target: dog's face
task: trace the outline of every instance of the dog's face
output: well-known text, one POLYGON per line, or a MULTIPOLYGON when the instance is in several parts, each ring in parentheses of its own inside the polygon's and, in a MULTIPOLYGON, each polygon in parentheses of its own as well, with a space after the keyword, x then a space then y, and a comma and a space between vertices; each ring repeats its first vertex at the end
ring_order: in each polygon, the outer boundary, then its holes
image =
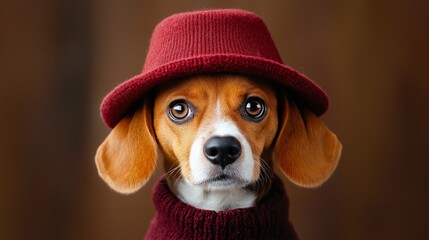
POLYGON ((201 76, 188 79, 180 83, 162 87, 158 92, 154 103, 153 114, 155 135, 161 148, 170 164, 169 168, 179 165, 182 177, 190 184, 202 186, 207 189, 231 188, 242 187, 258 180, 261 170, 261 162, 260 158, 263 152, 269 149, 276 135, 278 122, 276 95, 271 85, 264 84, 241 76, 201 76))
POLYGON ((97 150, 96 161, 100 176, 114 189, 123 193, 134 192, 144 185, 154 170, 157 161, 163 154, 167 170, 174 168, 180 170, 180 176, 189 185, 202 187, 207 190, 238 189, 261 179, 263 171, 268 171, 272 162, 276 162, 284 174, 293 182, 301 186, 312 187, 322 184, 334 171, 341 153, 341 145, 336 137, 317 116, 288 97, 285 90, 276 87, 277 95, 272 85, 241 76, 222 75, 212 76, 197 76, 163 85, 156 90, 155 99, 146 97, 138 109, 125 117, 118 123, 97 150))

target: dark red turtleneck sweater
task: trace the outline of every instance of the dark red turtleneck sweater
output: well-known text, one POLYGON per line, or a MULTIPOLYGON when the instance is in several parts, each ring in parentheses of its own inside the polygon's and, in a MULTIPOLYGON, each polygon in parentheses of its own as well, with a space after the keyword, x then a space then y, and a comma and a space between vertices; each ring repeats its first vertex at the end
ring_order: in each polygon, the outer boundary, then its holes
POLYGON ((154 188, 153 199, 157 212, 144 239, 150 240, 157 239, 161 240, 168 239, 215 239, 275 239, 294 240, 298 239, 296 234, 288 218, 288 199, 281 180, 276 177, 273 182, 272 187, 267 196, 254 207, 217 212, 208 210, 197 209, 178 200, 176 196, 172 194, 164 178, 159 181, 154 188))

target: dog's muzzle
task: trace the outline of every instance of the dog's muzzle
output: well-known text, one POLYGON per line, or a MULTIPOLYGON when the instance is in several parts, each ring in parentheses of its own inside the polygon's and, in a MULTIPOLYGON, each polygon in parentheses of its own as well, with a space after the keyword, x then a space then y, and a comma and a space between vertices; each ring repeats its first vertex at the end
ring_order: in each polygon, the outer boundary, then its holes
POLYGON ((221 166, 223 170, 227 165, 234 163, 240 156, 242 151, 240 142, 234 137, 228 136, 223 137, 215 136, 207 141, 204 145, 204 154, 209 161, 214 164, 221 166))

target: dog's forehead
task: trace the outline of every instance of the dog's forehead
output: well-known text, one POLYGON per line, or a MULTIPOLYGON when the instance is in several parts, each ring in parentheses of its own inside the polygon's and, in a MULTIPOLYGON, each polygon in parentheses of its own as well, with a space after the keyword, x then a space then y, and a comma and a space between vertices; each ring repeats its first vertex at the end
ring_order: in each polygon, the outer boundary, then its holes
POLYGON ((194 76, 172 83, 170 83, 158 89, 158 91, 164 98, 170 96, 182 96, 187 98, 202 99, 207 99, 212 95, 226 95, 230 97, 241 97, 250 93, 262 95, 274 95, 274 91, 271 83, 238 75, 220 75, 216 76, 204 75, 199 76, 194 76))

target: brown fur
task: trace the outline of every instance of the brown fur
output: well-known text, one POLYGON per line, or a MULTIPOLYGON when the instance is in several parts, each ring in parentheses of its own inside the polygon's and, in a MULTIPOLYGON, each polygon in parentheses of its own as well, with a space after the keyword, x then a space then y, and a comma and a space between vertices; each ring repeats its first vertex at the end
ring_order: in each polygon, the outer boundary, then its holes
MULTIPOLYGON (((280 100, 284 109, 281 116, 277 115, 277 98, 272 86, 240 76, 221 75, 217 76, 197 76, 181 81, 179 85, 173 81, 157 89, 153 107, 146 101, 135 113, 124 118, 113 130, 97 151, 96 160, 100 176, 114 189, 123 193, 133 192, 145 184, 153 171, 158 157, 157 152, 158 146, 165 159, 164 166, 167 171, 176 167, 180 166, 180 174, 191 179, 189 161, 190 148, 199 129, 213 120, 213 111, 217 100, 221 101, 221 106, 226 106, 221 109, 222 117, 233 120, 251 145, 252 152, 257 156, 261 156, 266 163, 267 172, 260 172, 260 158, 255 158, 256 162, 253 177, 255 181, 263 174, 270 180, 272 172, 272 155, 284 173, 293 182, 301 186, 312 187, 320 185, 331 175, 337 164, 341 150, 341 145, 334 134, 327 129, 323 122, 311 112, 303 108, 299 108, 293 101, 286 98, 280 100), (186 98, 195 105, 197 113, 190 123, 178 125, 170 121, 166 115, 166 110, 170 102, 179 98, 186 98), (260 122, 252 122, 245 119, 238 112, 247 94, 261 96, 266 102, 268 109, 267 116, 260 122)), ((248 189, 258 192, 258 199, 263 196, 271 183, 267 181, 264 186, 249 186, 248 189)), ((178 175, 170 173, 168 182, 174 183, 178 175)))
POLYGON ((337 138, 315 114, 304 108, 299 109, 295 101, 284 99, 288 107, 284 110, 283 117, 283 122, 279 130, 279 135, 275 146, 274 157, 285 175, 293 182, 298 185, 305 187, 315 187, 320 185, 330 177, 336 167, 340 157, 342 147, 337 138))
POLYGON ((152 128, 151 106, 147 100, 144 104, 132 114, 125 117, 114 127, 106 139, 99 147, 96 154, 96 162, 100 176, 108 183, 110 187, 119 192, 124 193, 131 193, 137 190, 145 184, 155 168, 158 155, 157 152, 157 146, 152 128))

